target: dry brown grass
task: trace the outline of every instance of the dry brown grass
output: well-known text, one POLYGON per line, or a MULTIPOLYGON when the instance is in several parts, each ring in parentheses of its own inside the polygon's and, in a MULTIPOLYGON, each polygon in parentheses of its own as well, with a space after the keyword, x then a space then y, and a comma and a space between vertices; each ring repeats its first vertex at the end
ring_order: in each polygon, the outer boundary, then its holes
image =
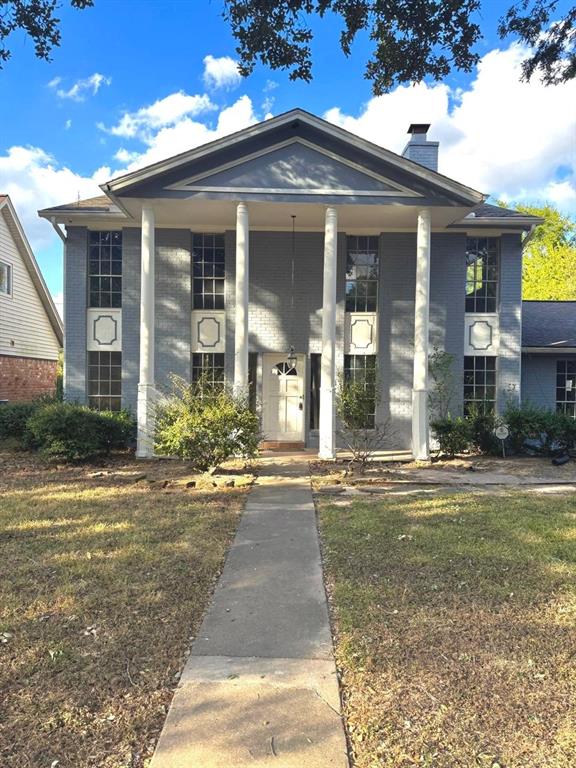
POLYGON ((337 636, 337 662, 342 674, 345 714, 356 768, 406 768, 414 766, 436 768, 572 768, 576 763, 576 505, 574 497, 538 498, 526 493, 512 492, 488 497, 469 494, 431 498, 381 498, 377 501, 356 501, 340 506, 328 499, 318 501, 329 590, 337 636))
POLYGON ((50 468, 31 456, 0 452, 0 669, 0 765, 15 768, 140 768, 148 763, 193 635, 197 631, 237 522, 243 499, 242 490, 212 488, 212 480, 205 482, 206 490, 185 490, 184 481, 190 470, 182 463, 142 463, 123 458, 106 461, 103 466, 50 468), (144 472, 148 478, 134 482, 144 472))

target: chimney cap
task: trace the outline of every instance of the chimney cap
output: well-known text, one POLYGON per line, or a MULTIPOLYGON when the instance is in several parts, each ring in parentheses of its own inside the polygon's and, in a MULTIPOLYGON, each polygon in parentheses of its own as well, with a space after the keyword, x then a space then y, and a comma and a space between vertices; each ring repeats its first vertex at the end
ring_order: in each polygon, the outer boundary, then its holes
POLYGON ((426 135, 431 124, 417 123, 412 123, 409 127, 407 133, 414 135, 426 135))

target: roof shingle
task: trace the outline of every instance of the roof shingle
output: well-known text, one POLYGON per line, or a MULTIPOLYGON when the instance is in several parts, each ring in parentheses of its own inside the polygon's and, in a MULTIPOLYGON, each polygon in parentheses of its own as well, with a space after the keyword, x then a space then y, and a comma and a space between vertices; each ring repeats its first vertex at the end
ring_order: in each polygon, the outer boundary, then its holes
POLYGON ((532 347, 567 348, 576 347, 576 301, 522 301, 522 347, 532 347))

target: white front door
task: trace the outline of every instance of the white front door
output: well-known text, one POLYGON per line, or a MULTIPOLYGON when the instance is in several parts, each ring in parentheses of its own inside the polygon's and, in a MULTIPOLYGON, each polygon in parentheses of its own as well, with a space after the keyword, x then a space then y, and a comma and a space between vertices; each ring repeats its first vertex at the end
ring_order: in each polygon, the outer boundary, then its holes
POLYGON ((262 396, 263 433, 264 440, 275 441, 304 442, 304 401, 305 355, 297 355, 296 369, 288 366, 286 353, 272 354, 263 354, 263 385, 262 396))

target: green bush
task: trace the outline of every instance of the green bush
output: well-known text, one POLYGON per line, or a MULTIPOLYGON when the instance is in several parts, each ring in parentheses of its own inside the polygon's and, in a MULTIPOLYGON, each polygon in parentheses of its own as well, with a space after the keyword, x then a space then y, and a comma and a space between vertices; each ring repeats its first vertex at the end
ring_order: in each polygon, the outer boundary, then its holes
POLYGON ((16 403, 0 406, 0 439, 15 438, 22 439, 26 429, 26 425, 29 419, 38 409, 41 406, 33 401, 28 403, 16 403))
POLYGON ((228 389, 215 387, 206 380, 201 380, 190 385, 180 377, 172 376, 173 392, 157 406, 155 448, 158 454, 188 459, 196 470, 203 471, 214 468, 233 456, 252 457, 256 455, 260 438, 259 419, 249 408, 247 398, 234 396, 228 389))
POLYGON ((494 431, 499 421, 494 413, 482 413, 479 409, 471 408, 465 418, 469 422, 471 433, 471 449, 484 454, 491 454, 498 453, 500 449, 500 445, 498 439, 494 436, 494 431))
POLYGON ((469 450, 472 443, 473 435, 471 422, 467 419, 460 417, 452 417, 448 416, 446 417, 432 421, 430 426, 434 437, 438 443, 440 453, 450 457, 463 453, 469 450))
POLYGON ((522 406, 510 405, 505 409, 503 417, 510 430, 509 443, 513 451, 519 453, 529 448, 547 453, 574 447, 576 443, 576 420, 570 416, 528 404, 523 404, 522 406))
POLYGON ((27 447, 39 449, 44 455, 69 461, 81 460, 108 453, 112 449, 126 448, 134 435, 134 420, 127 411, 113 412, 98 412, 81 405, 70 403, 53 403, 36 410, 26 423, 25 442, 27 447))

